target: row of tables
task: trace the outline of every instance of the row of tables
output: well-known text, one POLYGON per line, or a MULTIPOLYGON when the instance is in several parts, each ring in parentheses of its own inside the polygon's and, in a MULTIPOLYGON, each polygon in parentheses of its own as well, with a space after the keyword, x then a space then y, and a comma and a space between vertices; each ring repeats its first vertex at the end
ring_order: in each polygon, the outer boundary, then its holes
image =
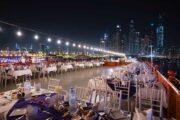
MULTIPOLYGON (((32 76, 32 72, 35 72, 36 70, 35 66, 31 66, 27 69, 19 70, 9 70, 7 74, 12 76, 16 79, 20 76, 28 75, 32 76)), ((56 65, 52 65, 47 67, 39 66, 36 67, 41 68, 43 73, 57 72, 55 71, 57 71, 57 67, 56 65)), ((90 63, 84 63, 86 64, 80 63, 74 65, 77 67, 83 68, 88 67, 93 67, 94 65, 97 66, 101 66, 101 64, 104 64, 99 62, 94 63, 88 62, 90 63)), ((70 64, 65 64, 67 65, 61 65, 61 70, 64 71, 72 70, 73 68, 74 67, 70 64)))

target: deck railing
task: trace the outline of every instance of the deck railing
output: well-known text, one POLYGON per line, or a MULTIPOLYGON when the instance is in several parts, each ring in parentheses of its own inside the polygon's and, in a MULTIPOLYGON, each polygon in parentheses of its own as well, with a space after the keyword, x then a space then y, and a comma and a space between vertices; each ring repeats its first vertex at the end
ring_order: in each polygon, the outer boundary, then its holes
POLYGON ((158 80, 159 81, 163 84, 167 91, 168 103, 168 111, 167 109, 168 114, 168 118, 172 118, 173 117, 177 119, 175 120, 180 120, 180 91, 166 78, 150 63, 146 61, 145 63, 151 68, 152 68, 152 69, 158 80))

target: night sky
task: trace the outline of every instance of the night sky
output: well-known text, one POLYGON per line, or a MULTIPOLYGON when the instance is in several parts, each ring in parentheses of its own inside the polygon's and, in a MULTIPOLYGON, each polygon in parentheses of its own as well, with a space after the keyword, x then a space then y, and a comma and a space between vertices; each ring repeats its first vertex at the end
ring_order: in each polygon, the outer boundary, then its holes
POLYGON ((0 20, 1 20, 27 27, 40 31, 54 35, 65 37, 74 40, 95 44, 99 43, 99 39, 102 37, 104 32, 111 32, 116 25, 117 24, 121 25, 123 31, 127 32, 128 24, 130 19, 134 19, 135 23, 136 30, 141 32, 144 35, 147 31, 148 27, 152 22, 155 23, 157 22, 158 14, 160 13, 164 15, 165 35, 166 45, 180 45, 179 34, 180 36, 180 8, 178 2, 175 0, 168 1, 162 0, 133 0, 124 0, 126 1, 118 0, 84 0, 80 1, 74 0, 70 1, 68 0, 62 1, 64 0, 46 0, 28 0, 19 1, 13 0, 0 0, 0 20))

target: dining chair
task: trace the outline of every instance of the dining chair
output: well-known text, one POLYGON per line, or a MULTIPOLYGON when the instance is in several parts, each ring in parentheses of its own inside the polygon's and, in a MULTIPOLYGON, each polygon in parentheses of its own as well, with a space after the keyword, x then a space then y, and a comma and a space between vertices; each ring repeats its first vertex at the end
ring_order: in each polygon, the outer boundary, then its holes
POLYGON ((16 85, 17 81, 16 80, 13 76, 7 74, 6 71, 3 71, 1 75, 2 75, 2 82, 5 82, 1 84, 4 84, 5 89, 6 87, 8 79, 9 80, 14 80, 16 85))
POLYGON ((38 74, 38 71, 35 65, 30 65, 29 68, 32 72, 32 78, 35 79, 36 78, 36 74, 38 74))
POLYGON ((153 116, 153 118, 163 118, 163 105, 162 107, 163 103, 163 93, 162 89, 146 88, 140 88, 138 93, 139 95, 139 109, 142 110, 140 111, 145 110, 149 108, 152 108, 153 116))
POLYGON ((130 88, 131 82, 128 80, 122 80, 114 82, 114 85, 115 91, 122 91, 122 96, 127 98, 125 99, 123 100, 126 100, 128 105, 127 108, 128 106, 127 111, 130 111, 130 88))
POLYGON ((89 88, 76 86, 75 88, 76 90, 76 96, 78 101, 83 102, 90 102, 90 99, 92 92, 89 88))
POLYGON ((2 72, 0 70, 0 86, 4 84, 3 83, 2 72))
POLYGON ((100 78, 96 78, 94 79, 95 85, 95 89, 96 89, 99 90, 97 89, 105 90, 106 89, 106 85, 105 81, 101 76, 100 78))
POLYGON ((60 79, 56 79, 50 78, 48 82, 48 90, 50 90, 54 91, 56 87, 60 85, 60 79))
POLYGON ((144 84, 144 82, 139 80, 136 80, 135 83, 136 90, 135 99, 135 106, 138 107, 139 107, 139 94, 138 93, 140 92, 138 92, 140 88, 142 88, 146 87, 144 84))

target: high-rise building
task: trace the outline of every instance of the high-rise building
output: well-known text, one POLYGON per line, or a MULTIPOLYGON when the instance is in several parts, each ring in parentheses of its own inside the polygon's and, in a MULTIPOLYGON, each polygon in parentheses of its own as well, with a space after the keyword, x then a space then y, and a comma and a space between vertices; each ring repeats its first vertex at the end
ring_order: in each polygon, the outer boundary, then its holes
POLYGON ((156 30, 154 23, 150 23, 149 27, 149 31, 147 32, 150 34, 148 34, 150 38, 150 44, 155 47, 156 45, 156 32, 155 28, 156 30))
POLYGON ((106 49, 110 46, 106 46, 107 43, 109 43, 108 38, 108 34, 106 33, 104 33, 103 38, 100 39, 100 48, 102 49, 106 49))
POLYGON ((121 52, 128 54, 128 50, 129 48, 128 43, 128 39, 125 33, 124 35, 123 33, 122 37, 123 49, 122 47, 123 51, 121 52))
POLYGON ((164 47, 164 27, 162 23, 162 17, 163 16, 159 15, 158 24, 156 30, 156 51, 158 54, 162 54, 164 47))
POLYGON ((136 37, 135 33, 134 22, 134 20, 131 20, 129 26, 129 30, 128 43, 129 51, 128 49, 129 54, 134 54, 135 52, 135 48, 134 50, 135 46, 135 35, 136 37))
POLYGON ((140 32, 135 32, 135 38, 134 45, 134 49, 133 53, 136 55, 138 55, 140 52, 140 32))
POLYGON ((150 52, 150 47, 151 43, 150 45, 150 39, 149 35, 145 35, 144 38, 141 39, 140 48, 140 54, 143 55, 148 55, 150 52))
POLYGON ((105 42, 104 38, 101 38, 100 43, 100 49, 105 49, 105 42))
POLYGON ((123 47, 122 32, 121 34, 122 30, 120 25, 117 25, 115 31, 112 35, 112 39, 111 42, 112 42, 111 46, 112 50, 119 52, 122 52, 123 48, 123 47))

